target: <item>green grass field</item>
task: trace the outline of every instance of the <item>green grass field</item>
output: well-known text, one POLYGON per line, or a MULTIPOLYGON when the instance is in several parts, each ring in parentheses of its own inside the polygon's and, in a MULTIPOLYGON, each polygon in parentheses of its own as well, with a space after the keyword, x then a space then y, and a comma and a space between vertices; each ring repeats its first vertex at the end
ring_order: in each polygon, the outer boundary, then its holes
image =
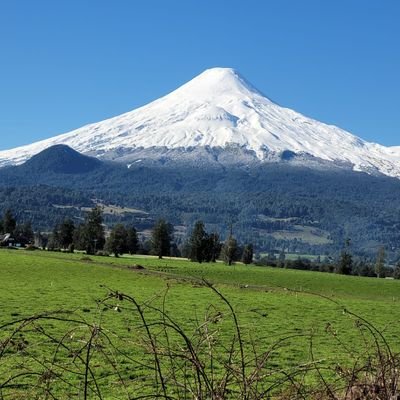
MULTIPOLYGON (((97 301, 105 298, 111 289, 133 296, 141 303, 147 302, 156 307, 165 307, 165 311, 187 332, 195 337, 197 333, 196 327, 203 322, 206 314, 223 316, 215 325, 216 349, 225 352, 235 335, 234 325, 228 308, 211 289, 199 284, 203 278, 209 281, 228 299, 236 312, 242 334, 246 354, 252 354, 252 342, 259 353, 269 349, 281 339, 286 339, 270 353, 268 361, 271 368, 290 370, 311 361, 310 342, 312 336, 313 357, 323 365, 351 365, 357 357, 366 356, 373 351, 372 338, 366 332, 357 328, 357 318, 342 310, 346 309, 365 318, 384 334, 393 351, 399 351, 400 281, 340 276, 331 274, 239 265, 229 267, 223 264, 201 264, 175 259, 159 259, 151 257, 92 257, 85 261, 83 254, 72 254, 0 250, 0 326, 46 311, 73 311, 76 319, 87 324, 53 320, 39 321, 14 337, 14 342, 25 341, 27 345, 8 347, 0 359, 1 385, 10 380, 0 393, 0 398, 53 398, 43 388, 43 377, 49 369, 49 358, 55 366, 63 351, 55 355, 55 343, 68 334, 68 343, 75 348, 82 344, 80 351, 83 355, 87 346, 88 326, 100 326, 117 345, 114 351, 93 358, 94 370, 104 399, 134 398, 139 396, 137 383, 147 366, 135 364, 136 360, 151 359, 143 344, 143 327, 134 312, 131 304, 118 299, 108 300, 109 308, 97 301), (50 331, 52 338, 36 340, 39 329, 50 331), (10 379, 23 368, 32 373, 19 380, 10 379), (109 367, 111 353, 118 364, 118 380, 114 368, 109 367), (144 269, 128 268, 139 263, 144 269), (24 397, 28 388, 34 395, 24 397)), ((59 398, 84 398, 83 389, 78 389, 84 374, 75 363, 77 374, 64 368, 70 382, 63 382, 49 378, 47 384, 59 398)), ((0 331, 0 339, 3 344, 16 328, 17 324, 4 326, 0 331)), ((145 307, 151 321, 157 321, 157 312, 145 307)), ((87 398, 98 398, 92 388, 87 398)), ((150 393, 151 389, 143 384, 142 393, 150 393)), ((156 333, 160 334, 158 325, 154 325, 156 333)))

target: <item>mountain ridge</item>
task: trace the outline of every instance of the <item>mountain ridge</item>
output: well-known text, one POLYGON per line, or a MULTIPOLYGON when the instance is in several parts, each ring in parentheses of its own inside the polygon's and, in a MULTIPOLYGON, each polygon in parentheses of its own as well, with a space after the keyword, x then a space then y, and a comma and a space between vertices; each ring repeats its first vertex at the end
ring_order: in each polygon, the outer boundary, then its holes
POLYGON ((165 158, 165 150, 174 153, 174 157, 185 154, 188 159, 188 151, 194 148, 203 149, 214 158, 213 152, 236 147, 241 153, 236 156, 242 162, 279 162, 287 150, 306 162, 308 158, 358 171, 364 171, 370 174, 381 174, 400 178, 400 149, 396 147, 389 148, 375 143, 370 143, 335 126, 325 124, 277 104, 265 96, 237 72, 230 68, 213 68, 207 70, 174 91, 146 105, 118 116, 96 123, 90 124, 62 135, 28 145, 5 151, 0 151, 0 166, 21 164, 33 155, 55 144, 65 144, 82 153, 105 159, 110 159, 128 164, 139 160, 146 153, 151 153, 151 157, 156 159, 158 153, 165 158))

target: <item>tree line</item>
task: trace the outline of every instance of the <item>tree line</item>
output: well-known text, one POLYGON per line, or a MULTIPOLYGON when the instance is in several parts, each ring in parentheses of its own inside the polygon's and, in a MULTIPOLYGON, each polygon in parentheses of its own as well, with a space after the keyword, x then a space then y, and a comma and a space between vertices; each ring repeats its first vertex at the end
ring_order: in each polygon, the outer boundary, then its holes
POLYGON ((216 262, 217 258, 222 260, 229 265, 236 261, 241 261, 245 264, 250 264, 253 260, 253 244, 246 244, 242 247, 238 245, 238 243, 233 235, 232 228, 226 240, 223 244, 220 240, 219 234, 215 232, 209 233, 205 230, 205 226, 203 221, 197 221, 195 224, 190 236, 184 247, 184 255, 191 260, 201 263, 204 262, 216 262))
MULTIPOLYGON (((174 229, 173 225, 163 219, 159 219, 154 225, 151 231, 150 238, 140 240, 136 229, 133 225, 115 224, 106 237, 102 208, 96 206, 87 213, 84 222, 76 225, 72 219, 66 218, 54 227, 53 231, 48 235, 33 232, 31 224, 27 222, 19 224, 10 209, 6 210, 0 221, 0 233, 10 233, 14 243, 18 243, 23 246, 34 245, 51 250, 60 250, 72 252, 76 250, 84 251, 90 255, 107 255, 112 254, 117 257, 123 254, 151 254, 159 257, 168 256, 184 257, 199 263, 221 260, 230 265, 238 260, 248 265, 253 262, 254 252, 252 244, 239 245, 237 240, 234 236, 231 228, 224 243, 217 232, 207 232, 203 221, 196 221, 187 240, 179 247, 175 244, 173 235, 174 229)), ((273 255, 256 260, 256 264, 295 269, 310 270, 348 275, 353 275, 382 278, 389 277, 400 279, 400 262, 393 268, 386 266, 386 252, 383 246, 379 248, 375 261, 353 257, 351 250, 351 241, 347 239, 338 258, 334 260, 327 257, 321 262, 320 256, 315 260, 300 258, 293 260, 286 260, 283 250, 277 258, 273 255)))
POLYGON ((173 225, 163 219, 159 219, 153 226, 149 239, 140 240, 136 229, 133 225, 127 226, 120 223, 113 226, 110 232, 106 235, 102 209, 97 205, 87 213, 84 222, 76 225, 72 219, 66 218, 55 226, 50 234, 33 233, 30 224, 17 225, 15 218, 10 210, 6 211, 3 218, 0 222, 0 231, 9 233, 17 238, 16 233, 22 232, 25 239, 21 244, 25 245, 29 244, 55 251, 55 250, 73 252, 77 250, 84 251, 90 255, 106 255, 113 254, 116 258, 123 254, 151 254, 159 257, 168 256, 186 257, 193 261, 200 262, 215 262, 219 259, 230 265, 236 261, 241 261, 245 264, 250 264, 253 260, 253 244, 246 244, 240 247, 231 230, 225 242, 221 241, 218 233, 214 232, 208 233, 202 220, 196 222, 187 241, 179 249, 174 240, 173 234, 174 230, 173 225))
POLYGON ((388 266, 386 260, 386 251, 384 246, 379 247, 375 259, 354 256, 351 251, 351 240, 347 239, 339 256, 335 259, 325 256, 322 260, 320 256, 311 259, 306 257, 299 257, 296 259, 286 259, 286 255, 282 250, 277 257, 272 253, 264 257, 255 260, 255 265, 283 268, 333 273, 356 276, 400 279, 400 260, 393 266, 388 266))
POLYGON ((104 255, 108 253, 113 254, 117 257, 125 253, 133 254, 137 253, 139 246, 138 236, 135 227, 118 224, 113 227, 107 239, 106 234, 102 209, 97 206, 88 212, 83 223, 76 225, 72 219, 67 218, 55 226, 52 232, 48 237, 46 242, 46 237, 39 238, 38 244, 42 247, 46 247, 49 250, 62 250, 72 252, 76 250, 84 251, 89 255, 104 255))

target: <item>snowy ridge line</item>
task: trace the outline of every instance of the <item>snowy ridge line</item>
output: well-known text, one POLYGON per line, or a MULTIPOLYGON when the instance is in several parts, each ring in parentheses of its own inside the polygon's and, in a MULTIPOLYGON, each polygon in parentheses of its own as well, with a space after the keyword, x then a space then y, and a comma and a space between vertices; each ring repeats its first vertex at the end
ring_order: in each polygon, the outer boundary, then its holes
POLYGON ((133 162, 136 149, 187 149, 195 147, 216 148, 224 148, 233 144, 253 152, 258 160, 267 162, 270 154, 279 154, 288 150, 298 154, 307 154, 322 160, 342 163, 357 171, 391 176, 400 178, 400 147, 387 147, 365 141, 335 126, 328 125, 307 117, 290 109, 279 106, 263 95, 234 70, 229 68, 211 68, 201 74, 171 93, 142 107, 113 118, 87 125, 73 131, 25 146, 0 152, 0 166, 21 164, 35 154, 53 145, 65 144, 82 153, 93 154, 102 159, 110 159, 119 160, 118 153, 125 162, 131 152, 133 162))

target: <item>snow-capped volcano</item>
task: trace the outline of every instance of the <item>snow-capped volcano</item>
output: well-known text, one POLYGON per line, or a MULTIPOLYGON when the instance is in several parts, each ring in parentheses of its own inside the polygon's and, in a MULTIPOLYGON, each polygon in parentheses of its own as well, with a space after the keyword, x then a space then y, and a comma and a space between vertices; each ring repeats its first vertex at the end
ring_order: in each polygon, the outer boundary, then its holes
POLYGON ((53 145, 65 144, 80 152, 118 161, 135 161, 138 153, 143 154, 143 149, 149 149, 153 152, 178 149, 182 151, 195 148, 204 148, 210 151, 215 148, 222 149, 236 146, 260 161, 276 160, 286 152, 347 166, 355 170, 400 177, 400 150, 394 147, 390 148, 367 142, 337 127, 325 124, 306 117, 290 109, 279 106, 263 95, 233 69, 227 68, 211 68, 171 93, 142 107, 113 118, 100 122, 91 124, 65 134, 22 147, 0 152, 0 166, 22 163, 35 154, 53 145))

